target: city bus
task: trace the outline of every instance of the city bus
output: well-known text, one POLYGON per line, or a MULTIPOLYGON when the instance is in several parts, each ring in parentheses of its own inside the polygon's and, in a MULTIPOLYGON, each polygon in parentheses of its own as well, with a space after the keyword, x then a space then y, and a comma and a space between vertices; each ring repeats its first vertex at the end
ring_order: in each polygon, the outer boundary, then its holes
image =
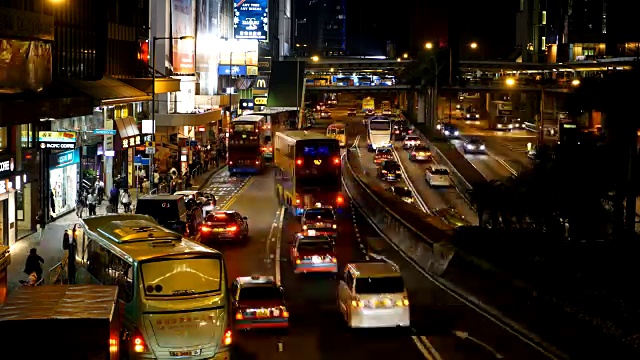
POLYGON ((286 206, 289 211, 296 216, 300 216, 306 208, 313 207, 319 205, 335 207, 338 211, 344 206, 344 198, 341 191, 341 169, 340 148, 338 140, 317 133, 302 131, 287 131, 283 132, 276 132, 274 137, 275 191, 281 205, 286 206))
POLYGON ((121 352, 129 355, 127 359, 151 359, 181 357, 188 357, 193 359, 228 358, 232 339, 229 314, 228 286, 225 262, 221 253, 184 238, 179 234, 163 228, 151 216, 131 214, 113 214, 88 217, 81 220, 81 231, 77 255, 79 259, 78 283, 93 283, 118 286, 119 305, 124 316, 121 352))
POLYGON ((362 112, 365 113, 370 110, 373 111, 375 111, 375 101, 374 99, 370 97, 367 97, 362 100, 362 112))
POLYGON ((259 115, 244 115, 233 120, 230 125, 228 143, 228 170, 231 175, 239 173, 261 173, 264 169, 265 165, 263 153, 266 142, 266 133, 268 124, 265 116, 259 115))
POLYGON ((391 103, 390 101, 383 101, 381 102, 381 106, 382 114, 385 115, 390 115, 392 114, 391 103))
POLYGON ((340 147, 346 147, 346 124, 339 122, 335 122, 327 127, 326 134, 329 137, 338 140, 340 147))
POLYGON ((391 146, 391 142, 392 126, 391 121, 388 117, 380 116, 374 116, 368 121, 367 130, 367 138, 368 150, 371 152, 375 151, 378 148, 391 146))

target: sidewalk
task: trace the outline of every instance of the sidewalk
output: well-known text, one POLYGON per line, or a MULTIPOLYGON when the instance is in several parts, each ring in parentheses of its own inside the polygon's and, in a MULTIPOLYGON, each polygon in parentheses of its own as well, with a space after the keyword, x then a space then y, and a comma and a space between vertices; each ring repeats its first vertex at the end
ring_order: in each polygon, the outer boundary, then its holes
MULTIPOLYGON (((17 242, 10 248, 11 256, 11 262, 7 269, 8 281, 8 292, 10 293, 15 289, 21 285, 18 280, 25 280, 27 276, 23 271, 26 259, 30 248, 37 248, 39 256, 42 256, 45 262, 43 266, 43 276, 45 280, 45 284, 49 284, 49 270, 59 262, 60 262, 63 256, 62 243, 62 238, 64 230, 72 228, 74 224, 78 224, 79 220, 74 211, 55 220, 47 225, 41 238, 41 230, 22 239, 17 242)), ((213 175, 225 165, 206 172, 192 180, 192 189, 198 189, 207 183, 211 176, 213 175)), ((107 201, 103 200, 101 205, 97 209, 97 215, 106 214, 107 201)), ((136 201, 136 188, 130 189, 134 205, 136 201)), ((88 215, 88 209, 84 209, 83 217, 88 215)), ((119 210, 122 211, 121 205, 119 210)))

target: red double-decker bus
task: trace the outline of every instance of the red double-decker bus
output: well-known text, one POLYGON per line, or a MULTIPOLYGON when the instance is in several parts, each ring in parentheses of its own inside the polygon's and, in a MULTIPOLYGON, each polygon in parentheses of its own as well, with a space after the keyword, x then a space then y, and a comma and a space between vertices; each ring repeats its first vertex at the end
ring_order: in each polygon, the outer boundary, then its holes
POLYGON ((233 175, 240 173, 247 174, 254 174, 262 172, 265 166, 263 155, 263 150, 265 143, 265 135, 266 117, 258 115, 245 115, 237 118, 232 121, 230 125, 228 143, 228 169, 230 174, 233 175))
POLYGON ((342 193, 340 148, 338 140, 328 137, 323 134, 303 131, 287 131, 283 132, 276 132, 274 139, 274 163, 276 167, 275 174, 275 190, 281 204, 286 206, 296 216, 302 215, 304 209, 317 206, 317 204, 334 207, 338 210, 343 207, 345 201, 342 193))

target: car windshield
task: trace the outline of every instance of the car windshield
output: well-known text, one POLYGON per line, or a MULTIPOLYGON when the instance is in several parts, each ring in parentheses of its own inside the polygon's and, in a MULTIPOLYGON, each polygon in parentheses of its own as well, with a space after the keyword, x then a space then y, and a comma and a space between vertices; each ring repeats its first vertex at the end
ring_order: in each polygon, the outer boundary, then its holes
POLYGON ((390 155, 391 153, 391 149, 385 148, 383 149, 378 149, 376 153, 376 155, 390 155))
POLYGON ((424 152, 431 150, 428 147, 424 145, 418 145, 413 148, 413 151, 424 152))
POLYGON ((386 277, 358 277, 355 282, 355 292, 358 294, 381 294, 400 293, 404 292, 405 288, 402 276, 388 276, 386 277))
POLYGON ((205 221, 208 223, 215 224, 226 224, 235 223, 235 217, 231 214, 224 213, 220 214, 212 213, 208 215, 207 216, 205 221))
POLYGON ((411 191, 409 189, 405 188, 396 187, 394 190, 395 194, 401 197, 411 197, 412 195, 411 191))
POLYGON ((222 279, 222 261, 218 258, 201 257, 203 258, 184 258, 153 260, 142 263, 141 268, 141 272, 144 288, 147 296, 179 296, 203 294, 220 291, 222 279))
POLYGON ((400 169, 400 167, 398 163, 394 162, 388 162, 384 164, 384 169, 388 171, 399 171, 400 169))
POLYGON ((279 288, 275 286, 248 286, 246 287, 242 287, 240 291, 239 298, 240 301, 251 301, 272 300, 283 301, 283 295, 279 288))
POLYGON ((419 141, 419 138, 416 136, 407 136, 405 139, 405 141, 419 141))
POLYGON ((447 169, 439 168, 435 168, 437 169, 432 169, 431 172, 434 175, 449 175, 449 171, 447 169))
POLYGON ((481 140, 476 138, 473 138, 468 140, 468 142, 471 144, 482 144, 482 141, 481 140))
POLYGON ((304 250, 305 251, 332 251, 332 246, 330 241, 324 240, 303 240, 298 243, 298 250, 300 251, 304 250))
POLYGON ((334 216, 332 210, 328 209, 310 209, 305 212, 305 219, 308 220, 322 219, 323 220, 333 220, 334 216))

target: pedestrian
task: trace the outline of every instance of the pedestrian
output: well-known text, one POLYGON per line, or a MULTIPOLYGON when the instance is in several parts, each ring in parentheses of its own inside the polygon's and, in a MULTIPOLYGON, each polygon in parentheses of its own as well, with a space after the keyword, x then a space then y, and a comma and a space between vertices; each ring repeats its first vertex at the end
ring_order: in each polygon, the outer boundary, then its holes
POLYGON ((94 191, 93 191, 88 195, 88 200, 89 216, 94 216, 98 214, 96 214, 96 210, 98 203, 98 201, 94 191))
POLYGON ((72 232, 72 236, 71 241, 69 245, 68 256, 68 261, 67 268, 68 274, 69 284, 76 284, 76 264, 77 242, 77 225, 74 225, 72 232))
POLYGON ((76 214, 78 218, 82 218, 82 216, 84 208, 84 201, 82 192, 80 191, 76 200, 76 214))
POLYGON ((122 193, 121 198, 120 200, 123 206, 125 214, 126 213, 130 213, 131 211, 131 197, 128 189, 124 189, 122 193))
POLYGON ((24 271, 28 276, 35 272, 38 279, 41 279, 43 271, 42 266, 45 262, 43 258, 38 254, 36 248, 31 248, 28 256, 26 260, 25 265, 24 271))
POLYGON ((110 191, 109 200, 109 204, 110 208, 109 212, 112 213, 117 213, 118 211, 119 191, 115 184, 114 184, 110 191))

